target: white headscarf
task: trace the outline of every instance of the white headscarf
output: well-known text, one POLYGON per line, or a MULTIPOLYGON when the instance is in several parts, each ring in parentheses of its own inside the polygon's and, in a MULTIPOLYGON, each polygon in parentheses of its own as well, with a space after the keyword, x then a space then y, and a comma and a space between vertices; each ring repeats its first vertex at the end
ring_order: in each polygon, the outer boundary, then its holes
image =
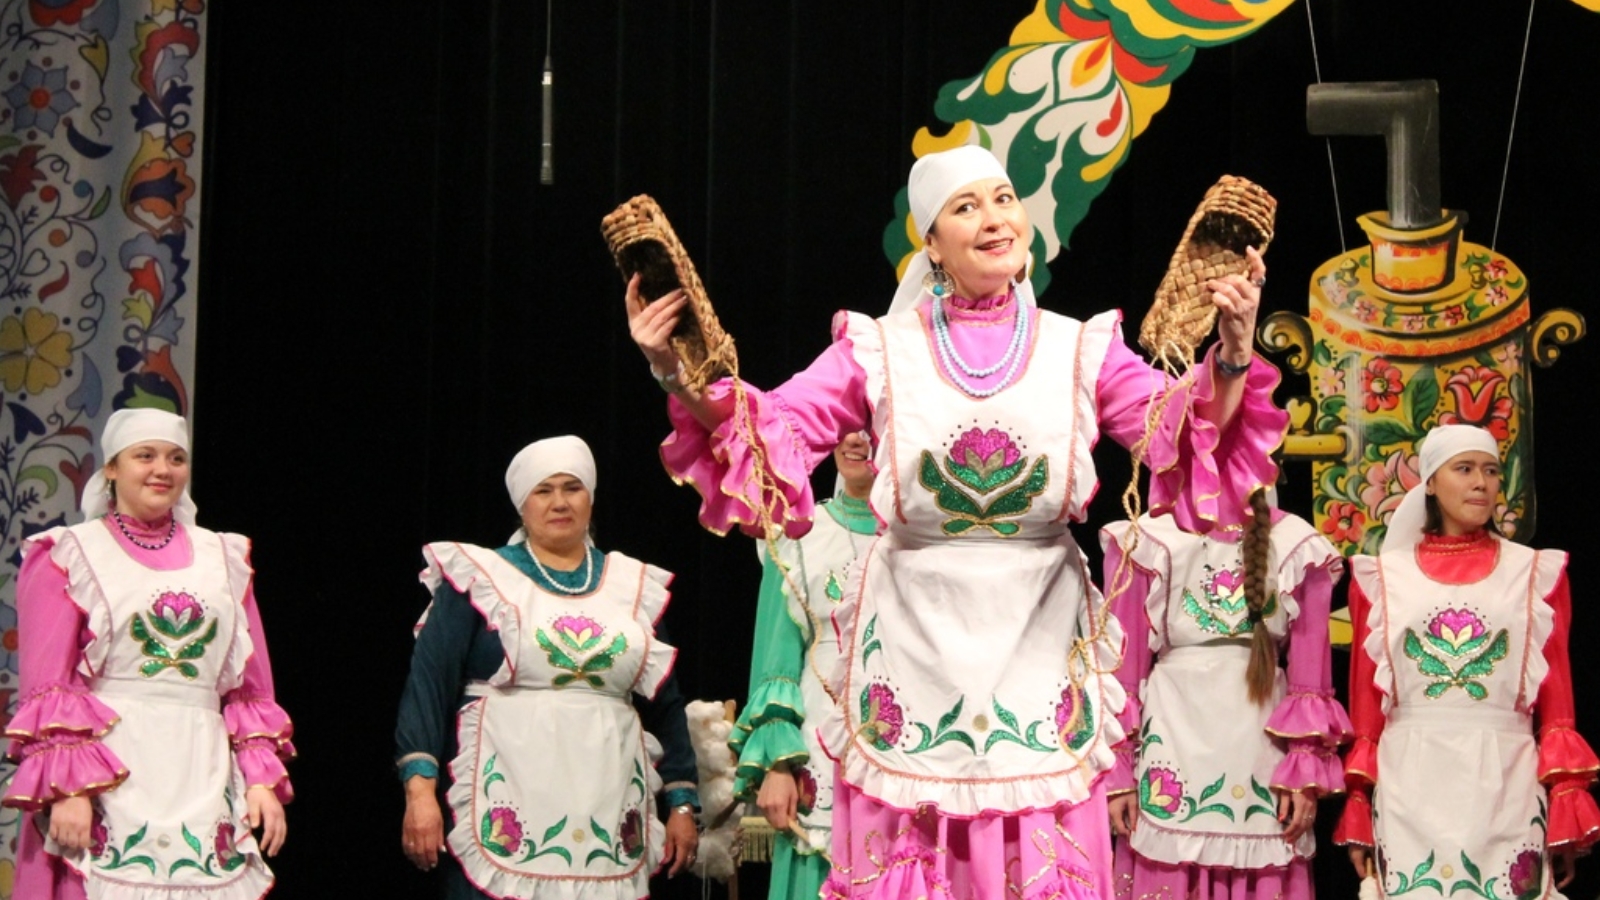
MULTIPOLYGON (((1010 179, 1000 161, 987 149, 976 145, 965 145, 924 156, 913 165, 908 181, 908 202, 919 239, 925 239, 947 201, 960 189, 977 181, 991 178, 1010 179)), ((900 282, 889 310, 891 314, 916 307, 924 294, 922 283, 925 276, 933 269, 925 246, 913 256, 900 282)), ((1025 279, 1014 287, 1019 301, 1032 305, 1036 303, 1030 282, 1025 279)), ((1033 238, 1030 234, 1019 237, 1027 242, 1033 238)))
MULTIPOLYGON (((567 474, 578 478, 588 490, 592 500, 596 487, 596 466, 591 450, 582 439, 572 435, 565 435, 536 441, 524 447, 513 459, 505 474, 505 483, 511 500, 520 517, 524 501, 536 486, 546 479, 557 474, 567 474)), ((526 531, 520 527, 513 535, 510 542, 517 543, 526 538, 526 531)))
MULTIPOLYGON (((176 445, 188 454, 189 450, 188 424, 183 417, 162 410, 129 408, 115 411, 108 420, 102 432, 100 446, 102 458, 108 463, 124 449, 144 441, 162 441, 176 445)), ((103 465, 89 478, 79 505, 87 521, 106 515, 109 510, 110 492, 103 465)), ((194 525, 197 509, 186 486, 172 513, 184 525, 194 525)))
POLYGON ((1484 429, 1467 425, 1442 425, 1431 429, 1422 441, 1419 454, 1420 480, 1407 494, 1391 517, 1381 549, 1383 553, 1408 552, 1422 540, 1426 517, 1427 482, 1433 475, 1453 458, 1467 452, 1481 451, 1500 459, 1499 448, 1493 436, 1484 429))

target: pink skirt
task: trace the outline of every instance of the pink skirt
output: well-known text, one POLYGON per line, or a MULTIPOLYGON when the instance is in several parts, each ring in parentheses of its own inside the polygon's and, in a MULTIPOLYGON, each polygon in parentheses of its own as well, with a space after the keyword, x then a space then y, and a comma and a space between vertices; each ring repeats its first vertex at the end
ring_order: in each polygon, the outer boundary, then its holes
POLYGON ((1063 804, 1047 809, 961 818, 944 815, 931 805, 911 812, 887 807, 840 780, 836 782, 832 844, 833 866, 821 893, 824 900, 899 900, 905 898, 980 900, 1110 900, 1111 888, 1109 822, 1103 785, 1097 784, 1088 799, 1076 805, 1063 804))
POLYGON ((1285 868, 1242 869, 1208 868, 1187 864, 1173 865, 1149 860, 1134 853, 1124 841, 1118 841, 1115 860, 1115 900, 1238 900, 1312 900, 1314 895, 1308 858, 1297 857, 1285 868))

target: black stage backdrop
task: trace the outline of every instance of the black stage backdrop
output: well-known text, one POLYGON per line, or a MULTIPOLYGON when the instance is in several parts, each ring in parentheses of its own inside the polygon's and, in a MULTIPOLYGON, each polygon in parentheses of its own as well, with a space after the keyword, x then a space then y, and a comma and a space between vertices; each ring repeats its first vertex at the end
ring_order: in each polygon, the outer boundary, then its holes
MULTIPOLYGON (((636 192, 658 197, 695 259, 753 383, 772 387, 823 349, 835 309, 885 310, 894 282, 880 239, 911 161, 910 137, 931 115, 939 87, 979 72, 1031 2, 563 2, 554 8, 555 185, 539 185, 539 79, 545 44, 545 5, 521 0, 456 3, 409 1, 383 4, 215 3, 209 13, 208 121, 196 409, 197 493, 210 527, 250 534, 280 698, 298 725, 290 842, 277 863, 280 897, 433 897, 437 887, 399 854, 401 795, 391 770, 392 721, 424 592, 416 583, 420 544, 436 538, 495 543, 516 525, 501 482, 504 464, 529 439, 572 431, 586 437, 598 455, 598 541, 678 573, 669 617, 685 692, 700 698, 744 697, 758 568, 752 541, 699 530, 696 494, 665 477, 655 450, 666 429, 663 399, 626 334, 620 282, 597 230, 601 216, 636 192)), ((1383 145, 1375 138, 1338 138, 1333 147, 1344 221, 1336 217, 1325 142, 1305 134, 1304 88, 1316 80, 1306 7, 1296 4, 1242 43, 1201 52, 1054 266, 1044 306, 1080 317, 1116 305, 1138 323, 1198 197, 1223 172, 1265 184, 1281 201, 1266 308, 1305 311, 1305 283, 1316 264, 1363 239, 1353 217, 1385 206, 1383 145)), ((1444 204, 1471 213, 1468 238, 1489 245, 1518 79, 1527 4, 1349 0, 1312 6, 1323 80, 1437 79, 1441 87, 1444 204)), ((1497 248, 1530 274, 1536 313, 1564 305, 1594 315, 1595 112, 1600 16, 1565 0, 1544 0, 1536 13, 1497 248)), ((1581 551, 1591 535, 1592 409, 1600 340, 1592 336, 1536 377, 1540 544, 1581 551)), ((1600 569, 1581 552, 1572 560, 1579 726, 1600 739, 1600 688, 1590 663, 1600 619, 1587 605, 1600 569)), ((1098 449, 1104 487, 1079 538, 1097 556, 1093 527, 1117 517, 1126 454, 1108 443, 1098 449)), ((1323 896, 1354 896, 1344 852, 1325 846, 1316 869, 1323 896)), ((1284 505, 1308 513, 1309 467, 1290 464, 1284 505)), ((1589 864, 1570 896, 1595 896, 1600 863, 1589 864)), ((764 867, 748 866, 745 896, 763 896, 764 867)), ((698 897, 698 886, 682 878, 657 893, 698 897)), ((1320 831, 1325 839, 1341 801, 1323 803, 1320 831)), ((1304 378, 1289 376, 1284 395, 1306 393, 1304 378)))

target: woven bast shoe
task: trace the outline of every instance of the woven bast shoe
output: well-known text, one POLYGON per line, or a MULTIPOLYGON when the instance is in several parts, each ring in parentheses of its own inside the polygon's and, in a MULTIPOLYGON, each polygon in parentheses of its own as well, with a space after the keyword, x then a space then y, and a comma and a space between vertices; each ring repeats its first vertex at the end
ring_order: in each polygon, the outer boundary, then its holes
POLYGON ((669 341, 683 364, 683 383, 698 393, 704 390, 705 384, 737 371, 737 359, 733 339, 722 329, 694 266, 658 203, 649 195, 637 195, 603 218, 601 232, 625 281, 640 273, 639 293, 648 303, 682 286, 690 301, 669 341))
POLYGON ((1244 178, 1225 174, 1207 193, 1192 216, 1140 329, 1139 342, 1156 360, 1184 369, 1193 364, 1195 351, 1210 333, 1218 313, 1205 286, 1208 280, 1249 271, 1245 248, 1252 245, 1264 254, 1274 234, 1276 201, 1265 189, 1244 178))

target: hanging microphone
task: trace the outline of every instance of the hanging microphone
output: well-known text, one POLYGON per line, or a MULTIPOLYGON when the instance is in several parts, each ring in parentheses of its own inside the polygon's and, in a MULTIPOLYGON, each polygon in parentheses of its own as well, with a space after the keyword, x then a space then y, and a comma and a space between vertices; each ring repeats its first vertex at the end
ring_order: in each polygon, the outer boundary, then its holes
POLYGON ((542 79, 542 133, 540 183, 546 185, 553 185, 553 101, 553 73, 548 53, 544 65, 542 79))

